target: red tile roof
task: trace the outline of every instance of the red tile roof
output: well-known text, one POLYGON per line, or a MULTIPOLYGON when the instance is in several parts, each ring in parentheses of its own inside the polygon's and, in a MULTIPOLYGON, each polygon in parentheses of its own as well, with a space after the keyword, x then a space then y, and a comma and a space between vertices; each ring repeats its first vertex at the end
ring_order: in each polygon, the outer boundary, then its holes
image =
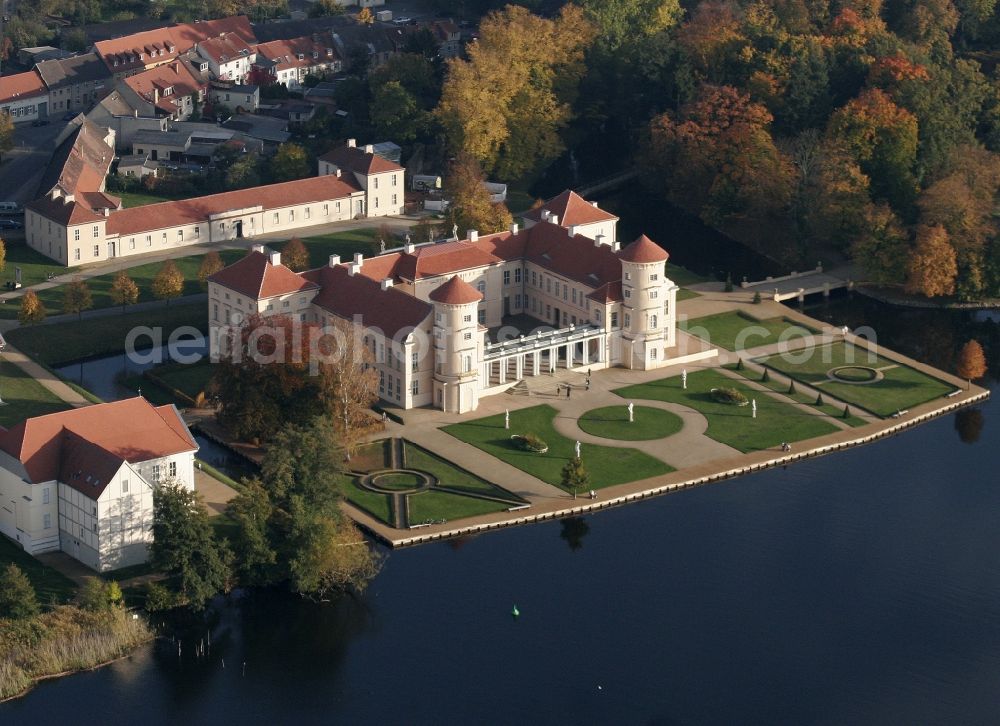
POLYGON ((341 59, 329 36, 325 35, 326 40, 321 42, 314 40, 312 36, 306 36, 284 40, 278 40, 258 44, 256 48, 258 59, 265 58, 275 64, 275 71, 280 71, 292 69, 333 63, 341 59), (303 60, 298 59, 299 54, 303 54, 303 60), (314 58, 314 52, 319 56, 314 58))
POLYGON ((97 499, 106 487, 108 472, 114 473, 116 462, 136 463, 184 452, 196 451, 198 447, 173 406, 155 407, 143 398, 138 397, 119 401, 91 406, 30 418, 9 429, 0 430, 0 449, 21 461, 32 482, 44 482, 58 479, 84 493, 92 499, 97 499), (82 472, 79 477, 72 476, 77 471, 82 472))
POLYGON ((153 204, 112 212, 108 219, 107 234, 124 236, 186 224, 206 222, 210 215, 230 210, 260 206, 267 211, 298 204, 346 198, 361 190, 346 178, 328 175, 227 192, 184 200, 153 204))
POLYGON ((619 252, 620 259, 627 262, 642 263, 665 262, 669 257, 668 253, 661 247, 651 240, 646 235, 642 235, 619 252))
POLYGON ((559 275, 584 284, 592 288, 598 288, 607 283, 620 280, 622 275, 621 265, 616 252, 608 245, 595 245, 594 240, 580 235, 570 236, 566 228, 547 222, 541 222, 520 233, 528 239, 524 255, 526 259, 559 275))
POLYGON ((124 83, 141 97, 154 104, 171 114, 175 112, 182 99, 202 89, 203 85, 185 64, 179 61, 155 67, 124 79, 124 83), (168 89, 172 89, 169 97, 163 94, 168 89))
POLYGON ((620 279, 619 281, 611 282, 605 284, 590 293, 587 297, 595 301, 605 304, 612 302, 623 301, 622 286, 620 279))
POLYGON ((210 281, 221 285, 233 291, 258 300, 281 295, 315 289, 317 285, 305 279, 285 266, 271 264, 269 256, 257 251, 251 251, 246 256, 209 277, 210 281))
POLYGON ((233 16, 224 18, 155 29, 95 43, 95 50, 112 72, 118 73, 166 62, 188 51, 198 43, 225 33, 234 33, 250 46, 257 43, 247 16, 233 16), (145 55, 141 61, 136 57, 140 52, 145 55))
POLYGON ((395 269, 395 274, 403 279, 414 281, 423 278, 436 276, 473 268, 500 263, 502 260, 473 243, 466 241, 451 241, 416 248, 412 253, 403 253, 395 269))
POLYGON ((483 299, 483 295, 469 284, 455 275, 446 282, 432 291, 429 296, 431 300, 442 304, 457 305, 476 303, 483 299))
POLYGON ((556 215, 561 226, 569 226, 590 224, 605 221, 618 220, 618 217, 595 206, 571 190, 567 190, 547 201, 542 207, 530 211, 523 216, 536 222, 542 219, 542 212, 546 210, 556 215))
POLYGON ((344 170, 364 175, 397 171, 405 171, 402 167, 373 153, 368 153, 362 148, 345 145, 327 152, 318 158, 319 160, 328 162, 344 170))
POLYGON ((23 98, 47 94, 48 91, 39 73, 34 69, 26 72, 0 77, 0 103, 5 103, 23 98))
POLYGON ((418 327, 431 314, 432 308, 429 304, 393 287, 382 290, 379 282, 363 274, 350 275, 347 264, 333 267, 324 267, 302 273, 305 278, 320 285, 321 290, 313 300, 314 304, 349 322, 353 322, 356 316, 361 316, 364 327, 380 330, 384 335, 393 338, 409 329, 418 327))
POLYGON ((242 58, 249 58, 254 52, 253 48, 236 33, 226 33, 214 38, 209 38, 198 43, 199 52, 219 64, 227 63, 242 58))

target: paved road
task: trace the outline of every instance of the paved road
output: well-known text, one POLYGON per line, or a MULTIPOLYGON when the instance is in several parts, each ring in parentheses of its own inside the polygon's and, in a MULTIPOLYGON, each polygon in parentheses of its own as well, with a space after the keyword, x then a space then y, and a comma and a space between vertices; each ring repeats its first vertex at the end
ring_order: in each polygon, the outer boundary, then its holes
POLYGON ((33 128, 30 123, 19 124, 15 127, 14 138, 14 148, 3 155, 0 165, 0 201, 16 201, 23 204, 34 198, 41 177, 55 147, 56 140, 65 127, 67 122, 57 119, 52 119, 49 125, 33 128))

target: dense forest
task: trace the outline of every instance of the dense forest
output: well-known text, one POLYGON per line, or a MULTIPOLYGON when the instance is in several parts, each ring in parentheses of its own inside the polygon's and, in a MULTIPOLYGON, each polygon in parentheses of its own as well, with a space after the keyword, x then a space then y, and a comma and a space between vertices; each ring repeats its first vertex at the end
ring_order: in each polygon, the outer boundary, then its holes
MULTIPOLYGON (((464 59, 440 60, 430 39, 415 35, 405 54, 369 74, 365 58, 350 59, 354 77, 339 84, 338 102, 351 113, 347 121, 322 119, 307 130, 319 143, 345 135, 393 137, 412 151, 476 162, 488 177, 529 189, 572 151, 590 176, 638 166, 647 188, 727 234, 791 265, 844 256, 855 259, 869 280, 924 295, 973 299, 1000 295, 1000 255, 994 211, 1000 176, 1000 88, 992 46, 1000 39, 996 0, 579 0, 575 3, 529 0, 513 7, 494 0, 431 0, 438 12, 478 23, 478 40, 468 45, 464 59)), ((42 12, 79 20, 152 13, 183 20, 192 13, 185 0, 41 0, 42 12)), ((204 16, 278 6, 269 1, 213 0, 196 6, 204 16)))

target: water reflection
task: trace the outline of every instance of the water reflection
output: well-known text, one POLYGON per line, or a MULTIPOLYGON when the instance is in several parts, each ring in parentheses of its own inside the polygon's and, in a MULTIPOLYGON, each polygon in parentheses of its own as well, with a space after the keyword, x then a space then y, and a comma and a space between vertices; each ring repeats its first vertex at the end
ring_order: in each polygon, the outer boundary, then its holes
POLYGON ((584 517, 569 517, 561 520, 560 538, 565 541, 571 551, 576 551, 582 548, 583 544, 583 540, 590 531, 590 527, 584 517))
POLYGON ((982 411, 977 408, 959 410, 955 417, 954 425, 959 437, 960 441, 967 444, 973 444, 979 441, 984 425, 984 417, 982 411))

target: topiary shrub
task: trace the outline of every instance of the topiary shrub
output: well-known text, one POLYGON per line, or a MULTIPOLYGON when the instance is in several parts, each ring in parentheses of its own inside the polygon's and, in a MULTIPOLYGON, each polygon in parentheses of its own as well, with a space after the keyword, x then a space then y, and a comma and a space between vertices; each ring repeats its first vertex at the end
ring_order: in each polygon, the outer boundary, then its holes
POLYGON ((820 406, 824 405, 824 401, 821 393, 817 395, 817 396, 815 404, 816 406, 820 406))
POLYGON ((737 389, 728 387, 723 387, 719 388, 713 388, 711 392, 713 399, 718 402, 729 405, 744 406, 748 405, 749 401, 745 395, 737 389))
POLYGON ((752 301, 753 304, 761 304, 762 300, 761 295, 759 291, 755 291, 752 301))
POLYGON ((769 370, 765 368, 762 375, 761 382, 766 382, 770 381, 769 370))
POLYGON ((530 433, 522 435, 511 435, 511 440, 518 449, 534 453, 544 453, 548 451, 548 446, 546 442, 536 435, 530 433))
POLYGON ((795 394, 796 392, 794 381, 790 381, 788 392, 788 394, 795 394))

